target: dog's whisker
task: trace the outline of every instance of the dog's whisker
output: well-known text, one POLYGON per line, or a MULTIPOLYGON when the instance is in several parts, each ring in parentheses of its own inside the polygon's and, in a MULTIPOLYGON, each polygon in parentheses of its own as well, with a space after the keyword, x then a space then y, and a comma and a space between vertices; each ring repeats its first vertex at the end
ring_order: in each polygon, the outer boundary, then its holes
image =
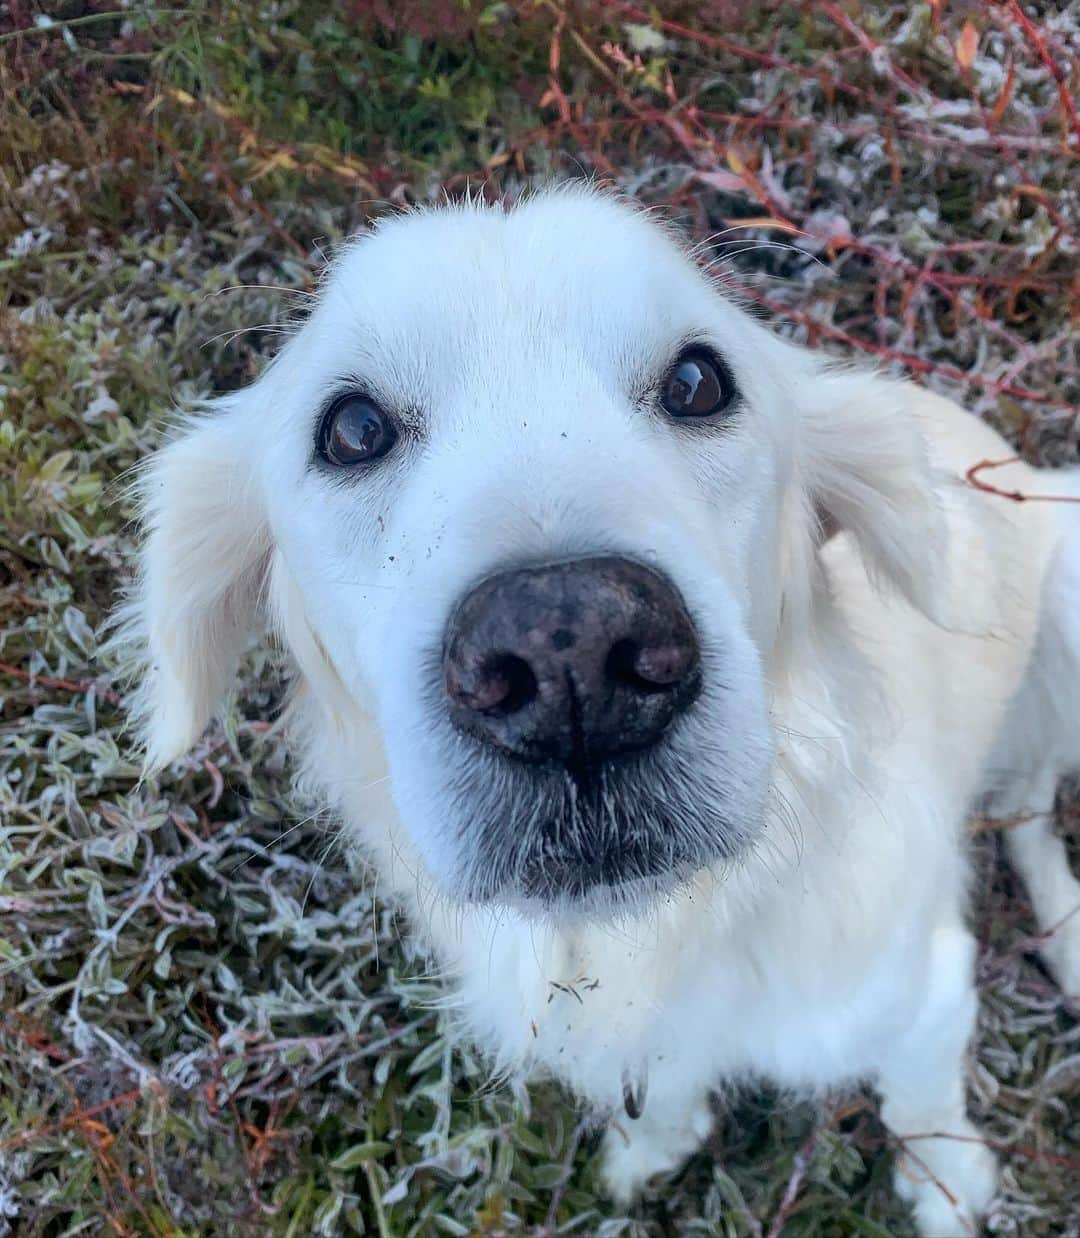
POLYGON ((227 345, 232 343, 243 335, 260 332, 272 335, 281 335, 290 336, 295 335, 298 329, 298 324, 292 323, 266 322, 221 332, 203 341, 201 348, 207 348, 220 341, 224 341, 227 345))
POLYGON ((344 845, 344 835, 339 833, 332 836, 329 842, 316 862, 308 882, 301 904, 300 915, 301 919, 305 916, 308 902, 313 888, 316 881, 321 874, 327 861, 336 849, 342 849, 344 845))
POLYGON ((273 291, 303 299, 316 300, 316 294, 300 288, 268 283, 239 283, 225 286, 205 293, 203 299, 206 300, 219 297, 225 294, 247 290, 260 290, 273 291))
MULTIPOLYGON (((234 867, 226 871, 228 876, 234 876, 249 863, 254 859, 263 858, 269 855, 271 851, 294 833, 315 822, 320 813, 316 813, 295 823, 271 840, 265 844, 256 844, 251 840, 247 840, 254 850, 234 867)), ((330 827, 326 827, 322 832, 330 832, 330 827)))

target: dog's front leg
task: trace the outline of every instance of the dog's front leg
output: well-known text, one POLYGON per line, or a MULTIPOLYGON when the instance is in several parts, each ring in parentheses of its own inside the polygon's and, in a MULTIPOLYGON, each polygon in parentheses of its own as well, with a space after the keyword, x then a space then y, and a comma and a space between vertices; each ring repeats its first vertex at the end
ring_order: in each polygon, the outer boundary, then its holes
POLYGON ((924 995, 913 1019, 884 1053, 879 1074, 883 1120, 902 1143, 896 1170, 896 1191, 912 1204, 920 1233, 928 1238, 966 1238, 979 1232, 979 1218, 993 1198, 997 1176, 996 1160, 965 1113, 965 1065, 968 1043, 974 1029, 977 1001, 973 982, 974 940, 961 924, 949 924, 935 929, 924 995))
POLYGON ((646 1089, 642 1078, 628 1078, 625 1087, 625 1104, 610 1121, 604 1139, 603 1177, 609 1194, 619 1204, 627 1204, 651 1178, 677 1171, 703 1142, 714 1124, 706 1087, 695 1089, 680 1081, 683 1086, 657 1086, 659 1079, 646 1089))

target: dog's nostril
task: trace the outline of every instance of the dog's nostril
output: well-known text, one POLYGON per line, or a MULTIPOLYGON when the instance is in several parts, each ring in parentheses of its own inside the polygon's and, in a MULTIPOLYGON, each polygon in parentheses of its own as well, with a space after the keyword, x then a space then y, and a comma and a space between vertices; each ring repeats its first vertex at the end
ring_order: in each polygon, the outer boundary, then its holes
POLYGON ((686 644, 671 642, 642 646, 629 638, 615 642, 608 656, 606 670, 608 677, 644 693, 668 691, 683 681, 693 665, 695 651, 686 644))
POLYGON ((529 664, 522 658, 512 655, 505 655, 497 661, 497 673, 505 688, 503 697, 493 709, 502 714, 512 713, 524 707, 536 698, 538 690, 538 682, 535 674, 529 664))
POLYGON ((618 683, 622 683, 632 687, 636 690, 649 690, 649 686, 638 673, 636 663, 640 650, 635 642, 629 639, 625 639, 615 642, 608 655, 605 670, 608 679, 618 683))
POLYGON ((468 670, 453 662, 447 664, 445 679, 447 692, 456 703, 469 710, 487 714, 509 714, 525 706, 536 696, 538 684, 531 667, 521 658, 511 654, 503 654, 488 658, 478 667, 468 670))

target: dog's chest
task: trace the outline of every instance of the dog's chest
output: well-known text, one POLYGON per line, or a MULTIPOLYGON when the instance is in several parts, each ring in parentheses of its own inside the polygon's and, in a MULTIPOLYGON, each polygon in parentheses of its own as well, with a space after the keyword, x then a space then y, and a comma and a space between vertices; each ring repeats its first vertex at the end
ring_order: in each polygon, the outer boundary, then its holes
POLYGON ((817 1087, 862 1074, 877 1031, 910 996, 912 943, 903 926, 893 935, 876 934, 876 950, 867 949, 869 923, 857 908, 833 915, 816 897, 807 897, 806 907, 772 919, 757 916, 741 931, 719 915, 712 921, 689 903, 661 914, 653 924, 630 931, 592 929, 554 934, 505 927, 483 955, 464 958, 462 996, 470 1031, 501 1064, 525 1074, 553 1074, 598 1106, 621 1107, 628 1077, 634 1087, 647 1078, 649 1090, 679 1090, 680 1080, 765 1074, 788 1086, 817 1087))

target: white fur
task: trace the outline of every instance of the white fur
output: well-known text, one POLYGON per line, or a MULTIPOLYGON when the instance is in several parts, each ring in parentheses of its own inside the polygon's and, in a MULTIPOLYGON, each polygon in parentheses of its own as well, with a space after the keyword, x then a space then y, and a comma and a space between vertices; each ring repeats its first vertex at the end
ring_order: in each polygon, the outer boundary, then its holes
MULTIPOLYGON (((1074 703, 1080 690, 1080 527, 1071 508, 986 497, 963 483, 967 466, 1009 452, 987 427, 943 400, 911 386, 834 368, 777 338, 706 282, 672 238, 641 213, 600 194, 572 191, 542 195, 511 211, 470 205, 394 218, 351 246, 333 269, 314 314, 255 386, 180 431, 148 467, 143 492, 147 532, 142 578, 127 607, 123 638, 144 664, 140 711, 151 765, 178 755, 206 722, 259 615, 276 628, 296 661, 295 729, 308 783, 337 809, 448 974, 467 1029, 505 1070, 556 1075, 603 1114, 622 1115, 608 1133, 607 1174, 613 1194, 627 1198, 653 1173, 675 1168, 708 1131, 707 1091, 723 1078, 758 1073, 809 1090, 867 1077, 881 1088, 885 1121, 910 1142, 897 1179, 926 1235, 967 1234, 994 1191, 994 1161, 964 1115, 963 1061, 975 1013, 963 819, 980 795, 1003 811, 1045 814, 1009 836, 1047 939, 1045 957, 1071 992, 1080 990, 1080 892, 1046 823, 1058 774, 1080 763, 1074 703), (461 904, 454 891, 478 860, 470 830, 472 749, 439 721, 429 673, 451 607, 471 582, 505 565, 602 552, 626 553, 662 566, 688 598, 715 680, 679 734, 680 778, 722 765, 716 805, 746 837, 735 861, 704 868, 669 893, 606 915, 461 904), (310 467, 319 409, 345 379, 398 406, 410 427, 387 459, 352 477, 310 467), (670 425, 642 392, 685 336, 705 337, 726 357, 745 399, 724 429, 670 425), (622 1116, 624 1079, 647 1092, 639 1121, 622 1116)), ((1047 490, 1042 475, 1017 464, 994 478, 1010 489, 1047 490)), ((1051 488, 1080 494, 1077 474, 1057 475, 1051 488)))

